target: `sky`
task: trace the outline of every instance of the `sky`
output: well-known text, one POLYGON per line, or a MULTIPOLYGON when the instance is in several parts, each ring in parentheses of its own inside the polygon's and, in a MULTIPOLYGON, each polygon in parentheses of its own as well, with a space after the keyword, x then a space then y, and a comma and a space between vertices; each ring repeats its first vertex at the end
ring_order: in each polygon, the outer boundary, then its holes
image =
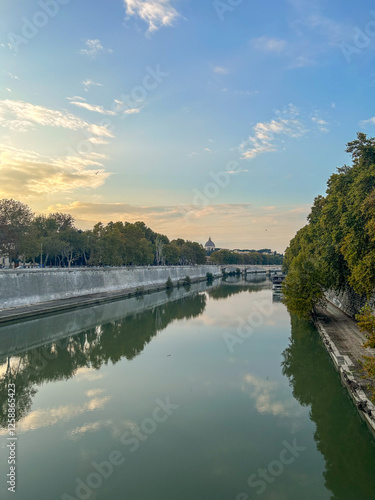
POLYGON ((374 92, 375 88, 375 8, 372 1, 319 0, 57 0, 2 0, 0 22, 0 198, 13 198, 28 204, 36 213, 67 212, 74 216, 77 227, 88 229, 98 222, 140 220, 173 239, 179 237, 205 243, 210 235, 218 248, 268 248, 283 252, 298 229, 304 226, 314 197, 325 193, 327 179, 337 168, 352 161, 345 151, 346 142, 354 140, 358 131, 375 136, 374 92))

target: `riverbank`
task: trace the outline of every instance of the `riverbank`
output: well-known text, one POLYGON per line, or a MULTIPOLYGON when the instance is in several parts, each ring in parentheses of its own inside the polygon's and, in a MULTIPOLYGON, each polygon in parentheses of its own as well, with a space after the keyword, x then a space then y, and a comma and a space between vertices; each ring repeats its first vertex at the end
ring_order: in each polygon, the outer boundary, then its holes
POLYGON ((333 361, 336 368, 340 374, 342 383, 346 387, 358 410, 361 416, 365 421, 375 437, 375 406, 370 400, 369 396, 368 385, 375 382, 362 378, 361 367, 359 360, 366 355, 375 355, 375 350, 363 348, 363 344, 366 340, 364 335, 359 329, 355 321, 335 305, 329 302, 326 309, 317 308, 314 322, 321 336, 325 346, 333 361))
POLYGON ((5 323, 22 319, 96 304, 126 297, 138 296, 155 291, 166 289, 166 283, 169 277, 174 285, 181 285, 188 275, 192 283, 206 280, 207 273, 211 273, 216 278, 222 276, 221 268, 217 266, 164 266, 162 267, 149 267, 88 269, 67 269, 4 271, 0 271, 0 323, 5 323))

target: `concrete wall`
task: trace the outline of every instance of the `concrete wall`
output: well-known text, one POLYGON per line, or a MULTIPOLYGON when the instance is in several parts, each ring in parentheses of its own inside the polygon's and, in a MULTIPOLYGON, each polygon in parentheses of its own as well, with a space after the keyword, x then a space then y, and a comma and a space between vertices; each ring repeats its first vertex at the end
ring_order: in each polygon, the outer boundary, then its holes
MULTIPOLYGON (((345 292, 338 293, 334 291, 330 291, 326 293, 327 299, 351 317, 355 318, 363 306, 366 304, 367 300, 366 296, 361 296, 357 294, 349 287, 345 292)), ((373 310, 375 310, 375 295, 368 301, 373 310)))
POLYGON ((187 297, 210 290, 220 285, 220 278, 209 285, 205 282, 195 283, 188 290, 184 287, 175 288, 169 293, 165 290, 144 295, 141 299, 133 297, 114 301, 89 307, 84 307, 70 311, 49 315, 45 315, 37 318, 2 326, 0 324, 0 364, 6 357, 14 356, 31 349, 51 343, 63 338, 72 336, 100 325, 121 320, 130 315, 139 313, 179 299, 187 297))
POLYGON ((48 301, 108 292, 133 291, 138 287, 163 286, 169 277, 174 283, 181 282, 187 275, 193 280, 205 279, 207 271, 216 276, 222 276, 220 266, 162 266, 160 267, 105 268, 50 269, 10 270, 0 270, 0 310, 10 308, 42 303, 48 301))

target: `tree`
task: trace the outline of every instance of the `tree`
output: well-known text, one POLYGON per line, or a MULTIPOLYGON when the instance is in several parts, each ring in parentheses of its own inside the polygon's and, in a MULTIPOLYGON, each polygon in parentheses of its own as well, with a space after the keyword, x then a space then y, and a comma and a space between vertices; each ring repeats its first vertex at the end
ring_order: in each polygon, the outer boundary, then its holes
POLYGON ((156 265, 163 265, 165 264, 165 260, 163 255, 164 245, 163 239, 159 236, 156 238, 155 245, 155 255, 156 265))
MULTIPOLYGON (((360 314, 356 316, 360 330, 365 333, 367 340, 362 347, 375 349, 375 317, 371 308, 367 303, 364 308, 360 311, 360 314)), ((362 362, 362 370, 364 374, 364 377, 369 379, 373 381, 373 384, 371 388, 372 394, 372 399, 375 403, 375 356, 364 356, 364 360, 362 362)))
POLYGON ((309 268, 309 275, 314 277, 319 289, 314 289, 313 296, 317 297, 321 292, 331 289, 342 292, 351 286, 357 294, 371 296, 375 286, 375 139, 369 138, 363 133, 359 133, 356 140, 348 143, 346 151, 352 154, 353 166, 345 165, 329 177, 326 197, 320 196, 315 199, 308 220, 308 224, 295 235, 285 253, 284 270, 292 274, 286 281, 286 290, 289 300, 301 301, 302 295, 307 299, 310 292, 302 288, 309 287, 313 284, 297 274, 306 272, 303 262, 313 264, 314 272, 309 268), (300 286, 295 286, 298 280, 300 286), (300 295, 293 298, 294 294, 300 295))
POLYGON ((11 199, 2 199, 0 202, 0 253, 9 257, 10 261, 14 261, 18 260, 23 241, 25 237, 33 219, 33 214, 28 206, 18 201, 11 199))
POLYGON ((324 293, 324 289, 321 284, 321 280, 320 271, 318 267, 311 257, 300 251, 298 256, 294 259, 284 283, 283 287, 284 299, 289 311, 293 314, 308 319, 317 305, 325 305, 324 293))

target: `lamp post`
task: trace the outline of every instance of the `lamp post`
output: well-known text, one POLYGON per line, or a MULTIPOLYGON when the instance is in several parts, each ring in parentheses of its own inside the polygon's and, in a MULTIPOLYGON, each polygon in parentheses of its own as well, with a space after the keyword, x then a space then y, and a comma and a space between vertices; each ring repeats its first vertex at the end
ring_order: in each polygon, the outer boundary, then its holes
POLYGON ((41 243, 41 247, 40 262, 40 266, 42 269, 42 252, 43 254, 42 245, 42 241, 41 243))

